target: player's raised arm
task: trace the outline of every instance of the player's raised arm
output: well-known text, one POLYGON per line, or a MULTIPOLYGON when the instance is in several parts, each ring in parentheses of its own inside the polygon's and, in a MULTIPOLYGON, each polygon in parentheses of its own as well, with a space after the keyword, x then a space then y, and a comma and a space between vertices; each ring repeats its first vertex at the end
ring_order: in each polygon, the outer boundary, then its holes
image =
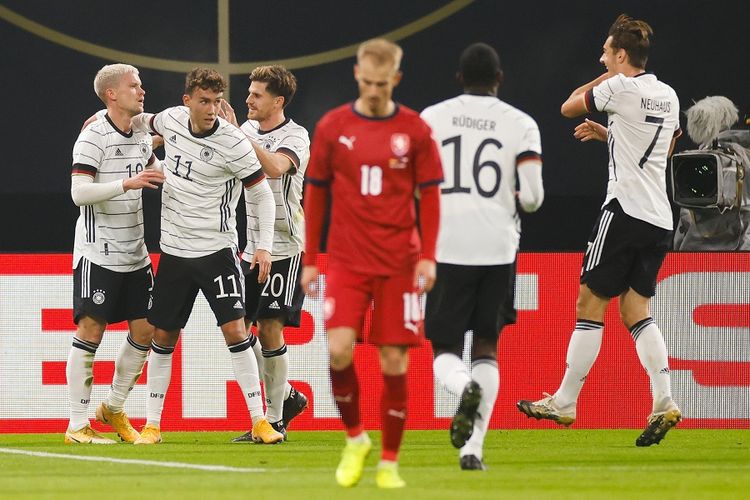
POLYGON ((566 117, 573 118, 589 113, 595 110, 589 101, 589 91, 602 82, 613 76, 608 72, 601 75, 597 78, 575 89, 561 107, 561 114, 566 117))

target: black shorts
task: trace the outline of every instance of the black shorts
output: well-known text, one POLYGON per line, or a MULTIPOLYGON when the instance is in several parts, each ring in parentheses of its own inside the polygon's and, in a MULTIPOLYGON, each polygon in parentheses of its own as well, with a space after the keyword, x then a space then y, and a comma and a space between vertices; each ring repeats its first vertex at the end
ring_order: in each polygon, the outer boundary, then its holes
POLYGON ((256 323, 258 319, 278 318, 287 326, 297 327, 300 325, 301 311, 305 295, 300 283, 302 271, 302 253, 283 260, 273 262, 269 277, 264 283, 258 283, 257 279, 259 271, 258 265, 251 271, 249 268, 250 264, 242 259, 241 264, 246 280, 246 293, 245 297, 247 314, 246 318, 256 323))
POLYGON ((516 322, 516 311, 514 307, 515 277, 515 262, 511 264, 488 266, 458 265, 437 263, 437 278, 434 288, 428 293, 426 301, 425 324, 426 337, 436 344, 448 346, 463 345, 465 332, 472 330, 475 337, 496 341, 503 327, 516 322))
POLYGON ((118 272, 101 267, 82 257, 74 271, 73 290, 73 320, 77 324, 82 316, 86 315, 99 320, 103 320, 107 323, 114 323, 122 321, 145 318, 149 307, 154 280, 151 264, 139 270, 128 272, 118 272))
POLYGON ((148 313, 148 321, 158 328, 169 331, 184 328, 190 316, 198 290, 202 291, 215 315, 219 326, 245 316, 244 297, 244 278, 241 271, 237 254, 230 247, 206 256, 194 258, 182 258, 163 253, 160 260, 153 291, 153 304, 148 313))
POLYGON ((631 288, 644 297, 652 297, 655 293, 657 275, 671 243, 671 231, 629 216, 622 209, 616 198, 606 205, 602 210, 590 236, 587 250, 584 256, 581 274, 580 283, 585 284, 596 294, 611 298, 619 295, 631 288))

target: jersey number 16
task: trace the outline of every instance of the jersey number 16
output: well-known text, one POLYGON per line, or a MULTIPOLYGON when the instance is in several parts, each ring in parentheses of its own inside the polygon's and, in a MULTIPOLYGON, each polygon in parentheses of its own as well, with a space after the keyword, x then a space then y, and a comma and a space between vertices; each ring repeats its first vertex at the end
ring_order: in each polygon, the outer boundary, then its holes
MULTIPOLYGON (((502 144, 494 138, 486 138, 479 145, 474 155, 472 168, 473 176, 477 191, 482 197, 491 198, 498 192, 502 177, 501 167, 498 163, 492 160, 481 161, 481 156, 485 147, 492 145, 498 149, 502 148, 502 144), (488 190, 484 188, 480 182, 480 176, 482 169, 490 168, 495 174, 494 184, 488 190)), ((443 146, 453 145, 454 149, 453 160, 453 186, 441 188, 441 194, 462 193, 471 193, 471 188, 461 185, 461 141, 462 137, 459 135, 443 140, 441 144, 443 146)))

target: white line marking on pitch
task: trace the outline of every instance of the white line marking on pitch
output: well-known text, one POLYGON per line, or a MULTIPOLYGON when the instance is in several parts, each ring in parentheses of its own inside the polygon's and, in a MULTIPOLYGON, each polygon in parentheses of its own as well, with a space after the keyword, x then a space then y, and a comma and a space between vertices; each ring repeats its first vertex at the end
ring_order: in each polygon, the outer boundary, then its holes
POLYGON ((232 472, 254 473, 261 472, 266 472, 266 469, 260 468, 243 468, 219 465, 206 465, 176 462, 151 461, 147 460, 114 458, 110 457, 92 456, 83 456, 55 453, 41 452, 4 448, 0 448, 0 453, 13 454, 46 458, 58 458, 74 460, 117 463, 120 464, 143 465, 173 468, 192 469, 207 471, 232 472))

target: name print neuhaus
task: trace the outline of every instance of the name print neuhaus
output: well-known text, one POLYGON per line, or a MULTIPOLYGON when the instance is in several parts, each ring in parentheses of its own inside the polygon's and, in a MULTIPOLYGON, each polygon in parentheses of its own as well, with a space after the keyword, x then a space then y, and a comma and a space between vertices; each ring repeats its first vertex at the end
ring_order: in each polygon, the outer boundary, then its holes
POLYGON ((641 109, 652 111, 658 111, 666 113, 669 113, 671 108, 671 101, 662 101, 646 98, 641 98, 641 109))

